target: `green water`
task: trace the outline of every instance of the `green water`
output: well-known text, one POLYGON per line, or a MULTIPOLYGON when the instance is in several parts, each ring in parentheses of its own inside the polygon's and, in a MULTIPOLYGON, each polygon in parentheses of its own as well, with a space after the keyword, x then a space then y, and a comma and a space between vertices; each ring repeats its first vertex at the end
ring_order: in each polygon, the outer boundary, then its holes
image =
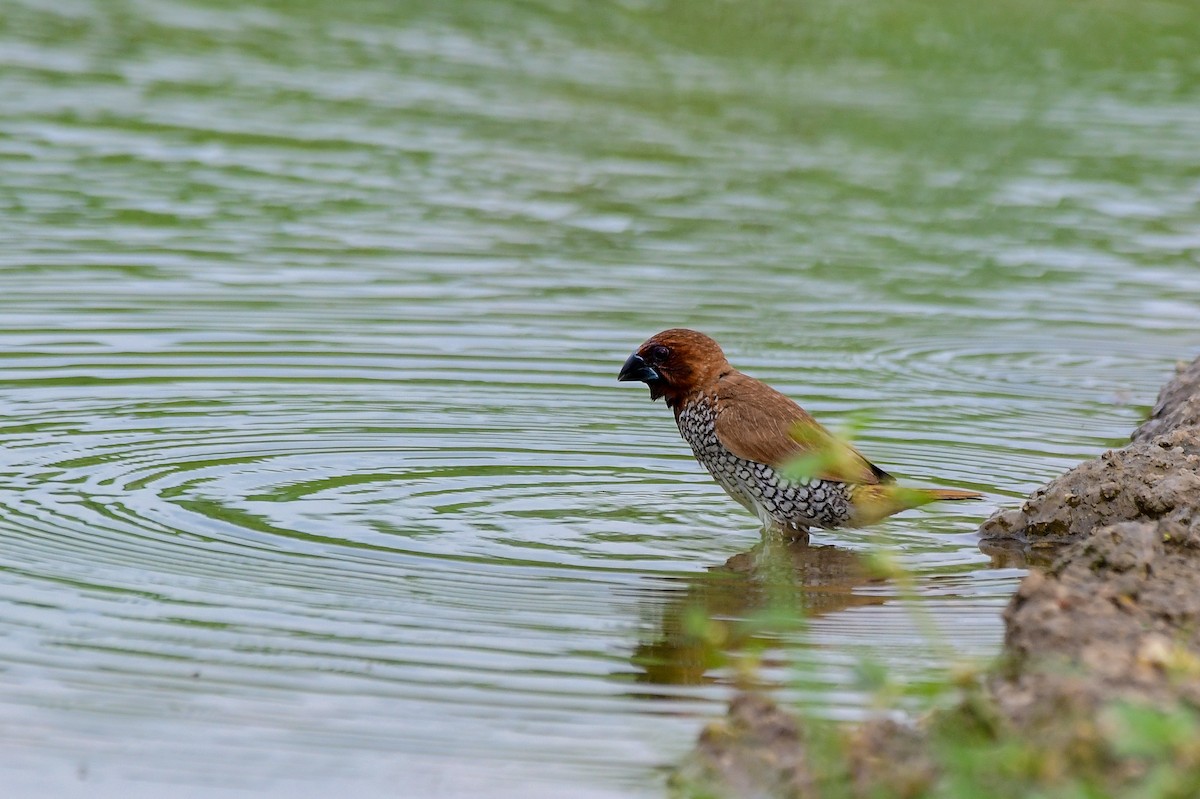
POLYGON ((972 534, 980 519, 1078 460, 1124 439, 1176 361, 1200 350, 1200 6, 1191 3, 951 2, 554 2, 223 2, 219 0, 0 0, 0 786, 6 796, 436 796, 609 797, 661 795, 663 772, 730 696, 732 671, 679 641, 687 607, 733 622, 763 608, 765 575, 783 570, 813 617, 806 629, 776 635, 762 674, 785 697, 837 718, 860 715, 867 700, 854 675, 864 647, 901 680, 921 681, 939 666, 909 607, 923 606, 957 654, 987 659, 1001 643, 999 613, 1022 571, 982 555, 972 534), (627 353, 650 333, 676 324, 700 328, 722 341, 735 364, 789 393, 830 424, 867 415, 859 448, 910 483, 978 488, 987 503, 930 506, 864 530, 816 534, 813 548, 762 561, 756 524, 696 466, 663 407, 614 376, 627 353), (853 554, 879 542, 916 572, 916 599, 855 572, 853 554))

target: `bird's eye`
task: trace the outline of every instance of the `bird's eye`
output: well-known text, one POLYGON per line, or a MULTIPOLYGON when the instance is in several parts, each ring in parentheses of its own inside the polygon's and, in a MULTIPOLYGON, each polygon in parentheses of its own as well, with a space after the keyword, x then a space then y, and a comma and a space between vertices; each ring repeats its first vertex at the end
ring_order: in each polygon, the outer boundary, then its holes
POLYGON ((670 354, 670 350, 667 346, 657 345, 650 349, 649 356, 650 354, 652 360, 660 363, 666 360, 670 354))

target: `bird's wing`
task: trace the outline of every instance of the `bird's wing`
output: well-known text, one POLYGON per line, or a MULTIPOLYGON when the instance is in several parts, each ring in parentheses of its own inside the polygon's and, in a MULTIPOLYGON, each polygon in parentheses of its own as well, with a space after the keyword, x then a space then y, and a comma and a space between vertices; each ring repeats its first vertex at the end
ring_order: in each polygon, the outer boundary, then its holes
POLYGON ((870 463, 850 445, 829 432, 792 400, 763 383, 737 371, 722 377, 717 383, 715 431, 719 441, 737 457, 777 468, 809 455, 814 476, 827 480, 860 484, 875 484, 892 480, 887 473, 870 463))

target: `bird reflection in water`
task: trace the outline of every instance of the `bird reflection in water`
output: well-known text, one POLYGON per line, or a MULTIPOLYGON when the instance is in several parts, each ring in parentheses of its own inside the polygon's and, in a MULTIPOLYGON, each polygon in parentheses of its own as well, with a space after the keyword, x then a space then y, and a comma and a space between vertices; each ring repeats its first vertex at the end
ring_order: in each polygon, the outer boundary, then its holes
POLYGON ((650 591, 640 640, 630 659, 638 683, 665 685, 697 685, 720 681, 712 672, 735 661, 738 654, 766 643, 785 626, 797 627, 805 619, 856 606, 883 604, 889 597, 857 594, 855 588, 884 580, 874 575, 861 554, 831 545, 814 546, 804 541, 769 537, 753 548, 705 572, 650 591))

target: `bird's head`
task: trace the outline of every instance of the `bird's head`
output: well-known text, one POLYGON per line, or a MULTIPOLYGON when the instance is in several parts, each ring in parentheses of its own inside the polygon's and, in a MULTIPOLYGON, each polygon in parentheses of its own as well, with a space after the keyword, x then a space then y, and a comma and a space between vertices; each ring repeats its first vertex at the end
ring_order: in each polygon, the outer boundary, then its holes
POLYGON ((652 401, 664 396, 668 405, 674 406, 683 398, 713 381, 724 371, 728 371, 730 367, 721 348, 712 338, 693 330, 678 328, 661 332, 648 339, 626 360, 618 376, 618 381, 639 381, 647 384, 652 401))

